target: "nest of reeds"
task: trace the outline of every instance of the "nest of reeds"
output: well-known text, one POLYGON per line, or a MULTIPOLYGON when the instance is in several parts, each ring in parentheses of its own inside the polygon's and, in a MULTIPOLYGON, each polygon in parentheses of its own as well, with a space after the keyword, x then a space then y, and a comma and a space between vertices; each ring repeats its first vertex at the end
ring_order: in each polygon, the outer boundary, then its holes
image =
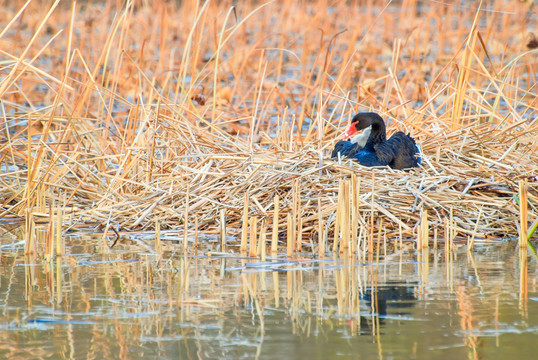
MULTIPOLYGON (((72 16, 69 31, 46 48, 55 55, 67 54, 59 69, 52 56, 42 67, 25 58, 41 54, 30 33, 6 29, 0 41, 24 38, 11 53, 3 51, 4 76, 0 88, 3 107, 0 190, 3 217, 46 219, 54 207, 62 210, 65 229, 92 226, 132 231, 159 228, 185 228, 189 232, 220 232, 223 218, 229 233, 238 235, 247 223, 269 230, 278 222, 281 233, 303 241, 329 238, 345 230, 359 237, 374 234, 416 236, 427 220, 427 232, 441 236, 516 236, 521 218, 519 186, 525 180, 529 221, 535 221, 538 201, 536 160, 537 109, 535 81, 536 50, 511 49, 511 60, 502 63, 503 47, 484 38, 476 18, 470 28, 450 28, 439 45, 453 50, 425 61, 432 50, 412 38, 413 28, 424 17, 436 18, 439 4, 430 3, 420 16, 406 8, 388 10, 407 12, 407 23, 388 22, 385 34, 370 26, 367 36, 361 37, 359 28, 343 33, 335 23, 322 23, 322 35, 310 28, 300 32, 297 24, 308 19, 294 3, 286 1, 279 18, 267 17, 270 5, 232 10, 225 5, 153 4, 124 9, 123 17, 114 18, 114 5, 86 7, 78 17, 72 16), (423 149, 422 168, 406 171, 363 167, 351 161, 327 158, 352 114, 359 109, 375 109, 387 120, 389 133, 401 130, 411 133, 423 149), (262 34, 277 21, 289 35, 269 40, 262 34), (406 41, 386 37, 398 27, 409 36, 406 41), (129 30, 134 28, 147 35, 143 48, 129 30), (122 31, 120 36, 96 29, 113 25, 122 31), (159 63, 150 63, 151 52, 160 50, 159 63), (219 30, 217 38, 209 28, 210 18, 219 30), (158 27, 167 31, 159 37, 149 35, 158 27), (217 15, 227 13, 226 21, 236 16, 233 26, 217 15), (190 19, 179 24, 170 20, 174 18, 190 19), (152 18, 153 12, 162 14, 159 22, 152 18), (30 104, 36 99, 43 105, 38 108, 30 104), (197 23, 188 13, 197 13, 197 23)), ((491 39, 508 42, 515 40, 509 30, 526 14, 523 8, 506 21, 505 32, 491 26, 491 39)), ((80 11, 60 8, 48 13, 46 17, 27 20, 35 28, 48 23, 56 16, 80 11)), ((366 18, 378 10, 362 7, 354 16, 366 18)), ((342 3, 332 9, 339 15, 355 10, 342 3)), ((443 8, 447 16, 462 16, 456 10, 443 8)), ((12 24, 19 16, 12 10, 12 24)))

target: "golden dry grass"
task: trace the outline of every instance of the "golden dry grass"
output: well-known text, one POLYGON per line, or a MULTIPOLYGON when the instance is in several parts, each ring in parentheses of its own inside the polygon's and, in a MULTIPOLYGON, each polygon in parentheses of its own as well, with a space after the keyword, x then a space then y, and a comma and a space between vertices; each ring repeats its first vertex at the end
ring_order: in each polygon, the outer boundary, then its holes
POLYGON ((47 13, 39 2, 5 1, 0 18, 0 99, 2 126, 0 133, 0 218, 26 220, 26 229, 56 213, 64 229, 100 225, 103 231, 182 228, 186 239, 196 231, 222 233, 221 218, 226 218, 226 232, 239 235, 246 224, 272 232, 275 196, 279 195, 279 232, 293 239, 292 251, 313 240, 342 239, 341 247, 386 235, 446 237, 517 236, 520 219, 518 181, 527 179, 528 222, 537 218, 537 50, 533 50, 530 29, 536 28, 531 3, 512 0, 494 0, 479 8, 473 2, 462 8, 435 1, 363 1, 351 2, 318 0, 300 4, 290 1, 264 3, 245 1, 232 8, 230 1, 212 2, 186 1, 180 6, 162 2, 139 2, 124 7, 120 1, 53 5, 47 13), (414 135, 424 152, 422 168, 408 172, 365 168, 348 161, 337 163, 327 157, 354 112, 370 109, 380 113, 389 123, 389 132, 404 130, 414 135))

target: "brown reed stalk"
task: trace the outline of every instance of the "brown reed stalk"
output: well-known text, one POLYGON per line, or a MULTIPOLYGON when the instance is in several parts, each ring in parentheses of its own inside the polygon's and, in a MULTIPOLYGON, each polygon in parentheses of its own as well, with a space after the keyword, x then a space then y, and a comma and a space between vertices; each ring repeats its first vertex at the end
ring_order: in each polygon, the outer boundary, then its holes
POLYGON ((417 232, 417 251, 422 251, 423 234, 422 229, 423 211, 423 209, 422 208, 421 215, 421 222, 417 232))
POLYGON ((360 197, 359 199, 360 191, 360 178, 358 181, 356 174, 352 174, 350 187, 351 195, 350 193, 351 201, 350 207, 351 215, 351 252, 356 254, 358 240, 357 236, 358 228, 358 216, 360 197))
POLYGON ((246 253, 247 249, 248 226, 249 221, 248 214, 248 212, 249 196, 247 191, 244 196, 243 209, 242 225, 241 236, 241 245, 240 249, 241 253, 246 253))
POLYGON ((387 255, 387 240, 386 231, 387 230, 383 229, 383 254, 385 259, 387 255))
POLYGON ((190 185, 191 184, 187 185, 187 189, 185 197, 185 211, 183 217, 184 232, 183 241, 183 251, 184 255, 187 251, 188 245, 188 228, 189 214, 190 192, 190 185))
MULTIPOLYGON (((34 34, 30 40, 26 45, 25 49, 20 56, 17 62, 13 67, 11 71, 8 75, 0 84, 0 98, 3 98, 4 94, 8 88, 12 86, 13 82, 17 80, 17 77, 24 72, 24 69, 19 72, 19 68, 23 62, 31 48, 33 43, 37 40, 38 36, 37 36, 45 26, 49 18, 54 11, 58 4, 59 4, 60 0, 56 0, 52 5, 46 15, 42 19, 34 34)), ((5 30, 1 32, 3 34, 5 30)))
POLYGON ((318 198, 318 206, 317 210, 318 216, 318 257, 322 259, 325 255, 325 251, 326 240, 324 234, 324 225, 321 207, 321 200, 322 199, 318 198))
POLYGON ((294 239, 293 234, 293 224, 292 219, 293 219, 290 213, 287 213, 287 237, 286 241, 287 245, 287 257, 291 257, 293 250, 294 239))
POLYGON ((302 220, 301 199, 299 187, 299 181, 295 179, 294 184, 294 195, 293 199, 294 203, 293 208, 292 217, 295 221, 297 225, 295 232, 296 238, 294 249, 297 253, 302 251, 302 239, 303 229, 302 220))
POLYGON ((249 245, 249 256, 252 257, 257 257, 257 249, 258 251, 257 242, 257 220, 258 222, 257 216, 253 216, 250 218, 250 222, 249 226, 250 228, 249 245))
POLYGON ((271 254, 273 257, 276 255, 278 248, 278 244, 279 222, 279 196, 280 195, 276 194, 273 201, 274 207, 273 221, 272 230, 271 254))
POLYGON ((220 235, 221 247, 221 251, 226 252, 227 250, 227 239, 226 222, 226 218, 225 214, 224 209, 221 209, 220 214, 220 235))
POLYGON ((420 247, 427 250, 429 245, 429 228, 428 215, 428 211, 424 209, 422 212, 421 218, 420 235, 420 247))
POLYGON ((297 235, 296 240, 295 251, 300 252, 302 251, 303 233, 303 220, 301 216, 299 216, 297 220, 297 232, 296 230, 297 235))
POLYGON ((160 230, 160 223, 157 219, 155 222, 155 250, 157 254, 162 255, 162 246, 160 230))
POLYGON ((449 229, 449 234, 450 232, 449 241, 449 250, 451 251, 455 251, 454 244, 454 239, 456 235, 456 230, 454 224, 454 218, 453 213, 454 215, 454 209, 450 207, 449 229))
POLYGON ((50 204, 49 207, 49 222, 47 228, 47 233, 45 238, 46 242, 45 247, 45 259, 50 262, 53 258, 53 253, 55 237, 54 235, 55 231, 54 232, 55 228, 56 221, 55 217, 52 215, 54 214, 52 210, 52 204, 50 204))
POLYGON ((338 195, 337 206, 336 217, 334 223, 334 234, 333 249, 333 253, 336 257, 336 254, 340 246, 341 236, 341 228, 340 230, 343 214, 343 210, 345 206, 344 203, 344 181, 339 181, 338 195))
POLYGON ((295 217, 291 215, 290 216, 290 225, 291 223, 290 235, 291 237, 289 241, 291 242, 290 247, 291 247, 291 251, 292 253, 299 250, 296 247, 297 241, 296 243, 297 233, 297 221, 295 217))
POLYGON ((65 255, 65 243, 63 233, 63 228, 65 213, 65 204, 67 204, 66 195, 65 193, 62 193, 60 199, 63 204, 61 207, 58 202, 56 217, 55 231, 56 255, 65 255))
POLYGON ((468 246, 468 251, 472 251, 474 244, 475 234, 476 236, 478 226, 483 210, 483 206, 481 206, 477 219, 476 224, 474 228, 473 233, 469 241, 468 246))
POLYGON ((528 297, 528 264, 527 247, 519 247, 519 265, 520 271, 519 278, 520 282, 519 291, 519 301, 520 309, 525 309, 527 305, 528 297))
POLYGON ((25 254, 32 254, 36 255, 36 250, 35 252, 36 247, 35 230, 35 223, 33 219, 33 215, 30 213, 25 218, 26 222, 25 223, 25 230, 24 234, 26 239, 25 244, 25 254))
POLYGON ((197 249, 198 247, 198 237, 199 229, 198 224, 199 222, 198 215, 195 215, 194 220, 194 230, 195 228, 194 237, 194 241, 193 245, 194 249, 197 249))
POLYGON ((449 218, 445 217, 444 220, 444 224, 445 244, 445 254, 448 254, 450 250, 450 245, 451 239, 450 241, 451 233, 449 223, 449 218))
POLYGON ((374 211, 375 205, 374 207, 375 195, 375 171, 372 171, 371 178, 372 179, 371 184, 371 190, 370 217, 370 225, 368 242, 369 262, 372 262, 373 257, 374 241, 373 239, 374 235, 374 211))
POLYGON ((479 20, 479 16, 483 1, 481 0, 472 25, 468 35, 466 39, 466 43, 463 52, 462 59, 462 63, 459 70, 458 78, 452 111, 452 129, 458 128, 461 124, 461 114, 463 110, 463 105, 465 97, 465 94, 469 78, 472 59, 472 54, 477 38, 477 32, 476 28, 479 20))
POLYGON ((518 190, 519 188, 519 213, 520 217, 519 222, 520 226, 519 237, 519 248, 526 248, 527 244, 528 224, 528 214, 527 216, 528 208, 528 183, 526 179, 524 180, 520 180, 518 190))
POLYGON ((259 244, 258 253, 261 258, 261 261, 264 262, 266 261, 266 254, 267 246, 266 242, 267 238, 267 226, 265 222, 264 222, 261 227, 260 239, 259 244))
POLYGON ((342 201, 339 205, 341 210, 340 223, 341 221, 340 229, 341 233, 340 248, 340 254, 348 250, 350 246, 349 242, 350 242, 349 230, 350 226, 349 222, 350 218, 350 184, 347 180, 343 182, 343 190, 342 201))
POLYGON ((377 229, 378 229, 377 233, 376 246, 376 264, 380 263, 379 262, 380 254, 380 249, 382 241, 381 240, 382 229, 384 228, 384 218, 380 217, 382 218, 378 218, 378 224, 377 229))

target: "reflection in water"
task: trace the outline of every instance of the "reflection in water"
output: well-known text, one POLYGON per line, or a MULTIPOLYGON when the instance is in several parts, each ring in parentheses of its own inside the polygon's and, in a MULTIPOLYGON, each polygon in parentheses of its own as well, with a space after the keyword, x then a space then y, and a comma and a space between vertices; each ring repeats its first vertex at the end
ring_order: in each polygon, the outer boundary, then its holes
POLYGON ((387 315, 387 308, 389 307, 394 308, 393 314, 401 316, 410 315, 402 310, 408 308, 414 305, 417 298, 415 294, 415 286, 401 285, 397 283, 389 281, 385 285, 367 289, 363 298, 367 301, 368 306, 372 308, 375 314, 381 317, 387 315))
POLYGON ((536 288, 537 270, 535 260, 528 261, 526 298, 520 300, 520 261, 514 244, 506 243, 475 250, 472 255, 462 249, 448 257, 441 251, 432 251, 428 257, 417 256, 412 249, 404 252, 390 251, 375 264, 353 257, 317 260, 307 255, 294 259, 281 258, 264 263, 232 256, 208 256, 201 252, 187 257, 170 252, 161 259, 137 243, 119 244, 113 249, 102 248, 101 240, 68 238, 66 255, 49 262, 24 256, 23 249, 9 238, 1 241, 0 296, 2 307, 0 326, 0 358, 23 359, 40 357, 91 358, 181 358, 198 359, 227 358, 330 358, 335 356, 399 358, 444 356, 448 358, 505 358, 508 354, 530 359, 529 345, 538 331, 538 292, 536 288))

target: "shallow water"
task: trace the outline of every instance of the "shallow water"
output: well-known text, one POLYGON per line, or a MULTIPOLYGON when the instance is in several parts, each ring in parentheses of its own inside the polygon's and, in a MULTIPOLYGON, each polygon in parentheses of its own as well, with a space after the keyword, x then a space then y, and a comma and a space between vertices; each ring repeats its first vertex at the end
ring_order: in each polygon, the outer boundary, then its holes
MULTIPOLYGON (((0 290, 0 358, 19 359, 46 358, 91 359, 176 358, 195 359, 286 359, 300 358, 407 359, 516 358, 529 359, 534 357, 532 346, 538 333, 538 299, 536 258, 529 254, 527 269, 527 294, 522 293, 520 259, 515 243, 503 243, 479 247, 470 254, 462 247, 448 258, 443 250, 431 250, 428 258, 417 257, 411 243, 401 251, 389 247, 386 256, 380 254, 378 262, 354 257, 337 260, 330 258, 319 261, 306 253, 295 259, 280 258, 271 264, 235 257, 210 256, 201 249, 187 258, 169 250, 161 259, 151 252, 151 236, 142 236, 131 242, 122 240, 112 249, 108 249, 99 237, 84 236, 66 238, 66 254, 51 262, 26 257, 18 239, 11 235, 1 239, 0 290)), ((199 244, 212 244, 214 240, 208 239, 199 244)))

